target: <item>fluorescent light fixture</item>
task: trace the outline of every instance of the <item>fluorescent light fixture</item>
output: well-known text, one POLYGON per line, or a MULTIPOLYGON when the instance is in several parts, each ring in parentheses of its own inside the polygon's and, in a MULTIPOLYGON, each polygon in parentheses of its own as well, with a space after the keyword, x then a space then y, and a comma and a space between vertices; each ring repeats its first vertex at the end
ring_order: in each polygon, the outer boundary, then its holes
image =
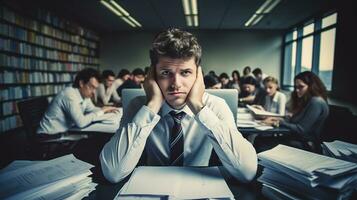
POLYGON ((121 17, 122 21, 123 20, 131 26, 135 28, 137 26, 127 18, 125 17, 121 17))
POLYGON ((182 0, 182 3, 185 17, 187 26, 193 26, 197 27, 199 26, 198 15, 198 11, 197 0, 182 0))
POLYGON ((256 19, 257 15, 255 13, 245 24, 245 26, 250 26, 255 19, 256 19))
POLYGON ((110 2, 113 6, 117 8, 117 10, 125 16, 129 16, 129 13, 118 4, 113 0, 110 0, 110 2))
POLYGON ((281 1, 282 0, 266 0, 256 11, 253 15, 245 24, 246 27, 251 26, 253 26, 259 23, 265 15, 271 12, 281 1))
POLYGON ((129 20, 133 22, 136 26, 141 27, 143 26, 133 18, 130 16, 128 16, 129 20))
POLYGON ((186 15, 190 15, 191 14, 189 6, 189 0, 182 0, 182 2, 184 10, 184 14, 186 15))
POLYGON ((276 0, 271 4, 270 5, 264 12, 265 13, 270 13, 272 9, 273 10, 281 0, 276 0))
POLYGON ((196 27, 198 27, 199 23, 198 22, 198 17, 199 16, 195 15, 193 17, 193 21, 194 23, 192 24, 196 27))
POLYGON ((253 21, 251 25, 253 26, 259 22, 263 17, 263 15, 258 15, 254 21, 253 21))
POLYGON ((124 16, 119 12, 107 2, 103 0, 100 1, 100 2, 114 13, 119 16, 122 17, 120 16, 124 16))
POLYGON ((185 17, 186 19, 186 23, 188 26, 192 26, 193 24, 192 19, 190 15, 186 15, 185 17))
POLYGON ((198 15, 197 2, 197 0, 191 0, 191 11, 192 15, 198 15))
POLYGON ((132 17, 130 15, 125 9, 116 2, 113 0, 101 0, 100 2, 114 13, 119 16, 120 16, 120 18, 132 27, 136 28, 138 27, 142 27, 142 25, 136 20, 132 17))
POLYGON ((266 0, 258 9, 256 12, 258 14, 259 14, 263 13, 266 8, 271 2, 273 0, 266 0))

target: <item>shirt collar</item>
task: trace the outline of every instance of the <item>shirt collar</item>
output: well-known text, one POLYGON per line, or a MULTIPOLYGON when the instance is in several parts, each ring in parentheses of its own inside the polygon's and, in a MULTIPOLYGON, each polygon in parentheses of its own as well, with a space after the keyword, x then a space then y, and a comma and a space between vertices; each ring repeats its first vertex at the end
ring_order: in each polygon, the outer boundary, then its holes
POLYGON ((272 100, 274 102, 278 102, 279 91, 276 91, 276 92, 272 100))
POLYGON ((169 104, 165 101, 163 105, 160 110, 161 116, 165 116, 169 114, 173 110, 177 112, 182 111, 186 113, 186 115, 191 116, 189 117, 194 117, 194 114, 186 104, 182 109, 178 110, 173 109, 169 104))

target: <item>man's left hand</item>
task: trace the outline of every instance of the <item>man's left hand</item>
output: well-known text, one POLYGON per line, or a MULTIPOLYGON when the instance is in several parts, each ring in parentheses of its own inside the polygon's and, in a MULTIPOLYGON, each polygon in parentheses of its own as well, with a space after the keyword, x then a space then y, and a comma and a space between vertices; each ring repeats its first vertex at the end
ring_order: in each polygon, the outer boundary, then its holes
POLYGON ((195 81, 187 98, 187 104, 190 108, 194 114, 196 114, 201 111, 201 110, 204 106, 203 101, 203 95, 205 91, 205 87, 204 83, 202 69, 200 65, 197 70, 197 76, 195 81))

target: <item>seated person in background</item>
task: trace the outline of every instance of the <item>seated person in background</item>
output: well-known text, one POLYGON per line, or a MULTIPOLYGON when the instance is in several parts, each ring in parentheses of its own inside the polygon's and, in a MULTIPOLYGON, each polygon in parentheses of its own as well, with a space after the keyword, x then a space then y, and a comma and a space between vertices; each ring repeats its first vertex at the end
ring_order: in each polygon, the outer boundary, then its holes
POLYGON ((206 90, 207 89, 221 89, 222 85, 220 81, 219 81, 217 77, 209 75, 206 75, 204 78, 204 82, 206 90))
POLYGON ((329 108, 327 102, 327 93, 326 89, 324 85, 318 76, 313 73, 309 71, 305 71, 295 76, 294 80, 295 84, 295 88, 291 95, 291 99, 289 103, 289 109, 293 115, 287 119, 271 117, 267 118, 264 122, 267 124, 276 126, 280 124, 281 126, 286 127, 296 133, 298 136, 308 140, 316 142, 319 141, 319 136, 325 120, 329 113, 329 108))
POLYGON ((238 131, 233 115, 225 101, 220 98, 205 92, 202 70, 200 64, 202 50, 195 37, 190 33, 174 28, 170 28, 157 35, 153 42, 150 52, 151 70, 144 84, 147 101, 139 97, 135 98, 128 107, 129 112, 124 117, 118 131, 104 147, 100 155, 101 166, 104 176, 111 182, 115 183, 122 180, 131 173, 141 160, 147 165, 190 166, 208 166, 213 149, 228 172, 240 181, 249 181, 254 178, 257 168, 257 156, 254 148, 238 131))
POLYGON ((116 91, 118 88, 119 87, 127 80, 130 79, 131 75, 129 71, 126 69, 121 69, 118 74, 116 79, 114 83, 114 87, 116 91))
POLYGON ((251 105, 253 104, 264 105, 265 92, 260 88, 256 86, 257 82, 256 81, 252 76, 249 76, 242 79, 242 90, 239 97, 239 103, 242 104, 247 104, 251 105))
POLYGON ((219 79, 222 84, 221 88, 224 89, 230 89, 231 87, 231 83, 229 79, 229 77, 227 73, 221 73, 219 77, 219 79))
POLYGON ((121 95, 121 93, 124 88, 142 88, 142 84, 145 79, 145 75, 144 71, 140 68, 137 68, 133 70, 131 79, 126 80, 119 88, 118 86, 117 92, 119 95, 120 97, 121 95))
POLYGON ((250 77, 248 76, 254 77, 254 75, 251 71, 251 70, 250 66, 246 66, 243 70, 243 78, 250 77))
POLYGON ((104 107, 100 108, 94 106, 91 99, 93 96, 99 84, 100 75, 97 70, 91 68, 87 68, 80 71, 76 76, 73 85, 62 90, 52 101, 41 121, 37 133, 42 134, 53 134, 65 132, 69 129, 74 126, 81 128, 86 127, 96 120, 97 117, 109 112, 114 112, 118 109, 114 107, 104 107))
POLYGON ((110 103, 113 104, 117 105, 121 103, 121 100, 116 90, 114 83, 115 79, 115 75, 113 71, 109 70, 104 70, 102 73, 102 82, 104 83, 100 83, 96 91, 95 100, 96 104, 99 105, 109 105, 110 103))
POLYGON ((264 84, 263 81, 267 76, 268 75, 264 74, 260 68, 255 68, 252 73, 253 73, 254 76, 257 82, 257 86, 258 86, 262 88, 264 88, 264 84))
POLYGON ((231 88, 236 89, 237 89, 239 95, 240 91, 240 74, 238 70, 233 70, 231 76, 232 74, 231 88))
POLYGON ((278 79, 274 78, 275 77, 267 76, 269 77, 265 78, 263 82, 264 84, 266 94, 264 108, 260 105, 254 105, 256 108, 264 110, 282 115, 285 115, 286 105, 286 95, 279 91, 278 79))

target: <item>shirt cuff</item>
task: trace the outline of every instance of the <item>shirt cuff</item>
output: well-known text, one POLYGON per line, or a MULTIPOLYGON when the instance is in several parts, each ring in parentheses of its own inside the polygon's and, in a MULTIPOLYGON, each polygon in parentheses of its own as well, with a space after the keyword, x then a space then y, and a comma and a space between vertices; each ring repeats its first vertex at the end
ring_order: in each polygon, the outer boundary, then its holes
POLYGON ((160 119, 160 116, 157 114, 153 112, 145 105, 142 106, 142 107, 137 113, 133 119, 133 122, 139 126, 143 127, 144 126, 154 123, 158 123, 160 119))

